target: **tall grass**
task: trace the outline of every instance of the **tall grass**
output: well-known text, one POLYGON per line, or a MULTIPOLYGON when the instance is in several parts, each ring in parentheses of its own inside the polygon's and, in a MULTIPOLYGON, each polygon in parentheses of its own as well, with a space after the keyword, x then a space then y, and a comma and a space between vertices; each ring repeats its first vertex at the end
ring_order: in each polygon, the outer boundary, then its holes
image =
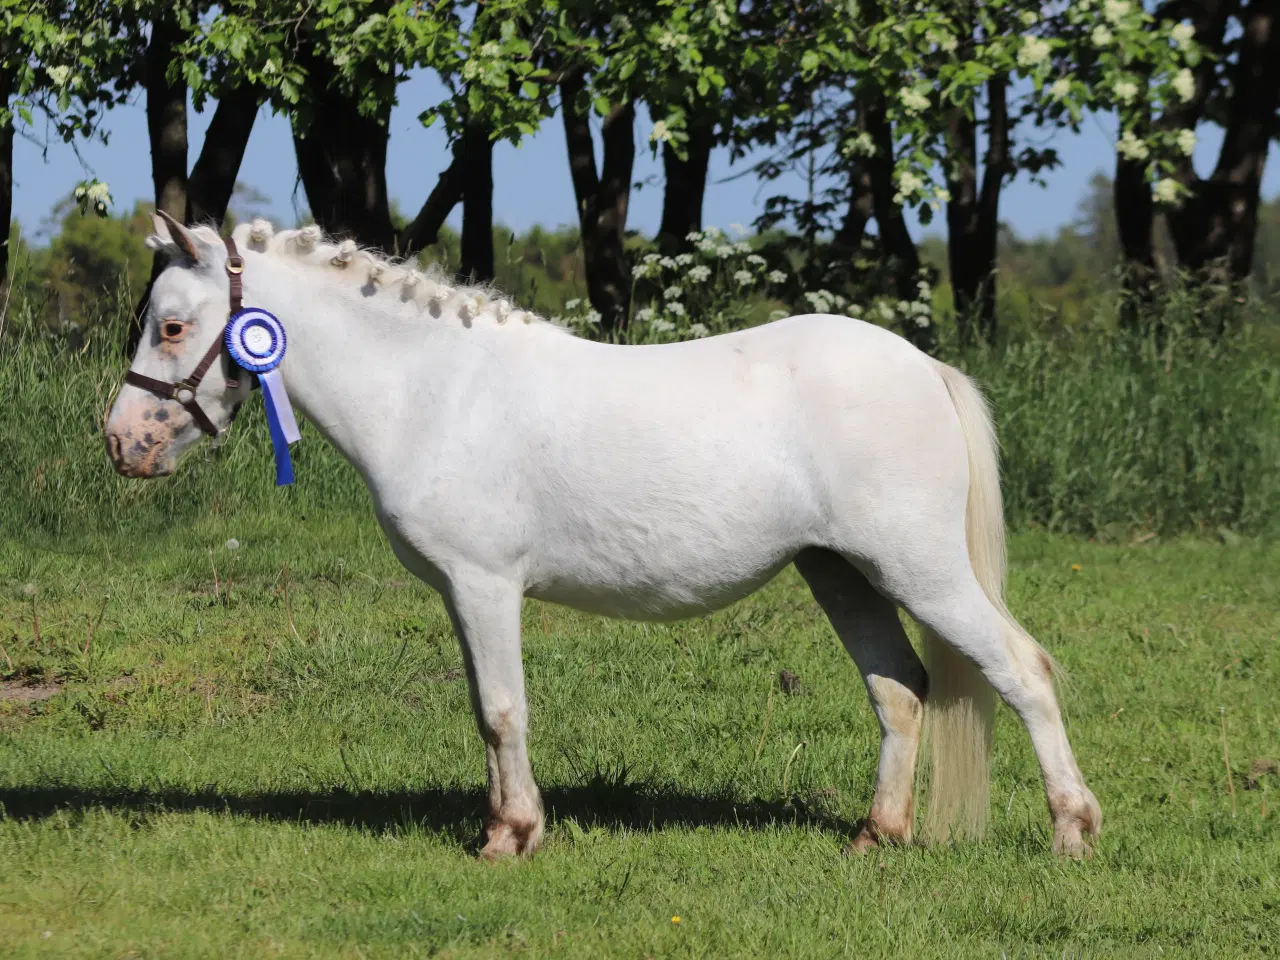
MULTIPOLYGON (((1164 342, 1137 341, 1104 323, 989 350, 946 356, 976 377, 995 406, 1002 443, 1007 512, 1013 525, 1112 538, 1191 531, 1272 534, 1280 528, 1280 376, 1276 349, 1246 329, 1219 343, 1171 333, 1164 342)), ((203 443, 173 477, 147 483, 118 478, 107 464, 100 426, 127 364, 119 350, 129 303, 124 295, 75 347, 15 310, 0 347, 0 535, 56 538, 130 530, 141 535, 213 513, 266 513, 303 522, 317 512, 365 511, 369 499, 354 469, 304 425, 304 441, 295 447, 296 486, 277 490, 274 486, 269 441, 260 402, 250 402, 219 450, 203 443)))
POLYGON ((1097 327, 1052 339, 1030 339, 993 351, 972 351, 954 359, 982 384, 996 411, 1002 445, 1002 471, 1008 517, 1013 524, 1116 539, 1149 532, 1275 533, 1280 523, 1280 383, 1276 353, 1250 329, 1216 344, 1200 338, 1138 339, 1112 329, 1097 327))

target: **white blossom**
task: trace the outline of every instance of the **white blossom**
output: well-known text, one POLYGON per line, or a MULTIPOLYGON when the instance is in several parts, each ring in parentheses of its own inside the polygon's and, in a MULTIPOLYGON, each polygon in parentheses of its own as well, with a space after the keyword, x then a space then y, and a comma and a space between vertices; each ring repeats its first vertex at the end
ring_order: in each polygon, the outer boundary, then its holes
POLYGON ((1127 79, 1123 79, 1116 82, 1113 86, 1113 92, 1116 98, 1122 103, 1129 104, 1137 96, 1138 90, 1137 84, 1127 79))
POLYGON ((669 320, 662 318, 658 318, 652 322, 651 327, 655 332, 662 333, 668 333, 675 330, 675 324, 669 320))
POLYGON ((694 257, 688 253, 683 253, 678 255, 674 258, 675 264, 679 266, 687 266, 693 263, 694 257))
POLYGON ((754 253, 746 257, 746 262, 751 265, 762 268, 768 264, 764 257, 754 253))
POLYGON ((1179 48, 1185 50, 1190 48, 1194 39, 1195 34, 1195 30, 1192 25, 1184 23, 1179 23, 1173 27, 1170 35, 1179 48))
POLYGON ((691 335, 697 338, 701 338, 707 336, 710 331, 703 323, 694 323, 689 326, 688 330, 691 335))
POLYGON ((659 262, 662 267, 666 269, 674 269, 677 267, 677 263, 673 258, 663 256, 659 262))
POLYGON ((1177 182, 1170 178, 1164 178, 1157 182, 1154 188, 1154 196, 1157 201, 1162 203, 1169 204, 1175 203, 1179 195, 1179 186, 1177 182))
POLYGON ((1091 39, 1095 46, 1102 47, 1109 45, 1113 39, 1113 35, 1110 29, 1102 25, 1098 25, 1093 30, 1091 34, 1091 39))
POLYGON ((690 281, 696 284, 700 284, 708 280, 711 274, 711 269, 705 265, 698 265, 689 269, 687 276, 690 281))
POLYGON ((923 179, 913 172, 909 170, 902 172, 898 177, 898 191, 895 195, 895 201, 900 203, 914 196, 923 186, 923 179))
POLYGON ((1041 38, 1032 36, 1025 39, 1017 56, 1017 60, 1020 66, 1029 68, 1034 67, 1043 62, 1049 57, 1051 50, 1049 42, 1041 38))
POLYGON ((784 272, 776 269, 769 272, 766 277, 769 282, 775 284, 785 283, 789 276, 784 272))
POLYGON ((498 57, 501 51, 500 45, 495 41, 490 41, 483 44, 480 49, 480 54, 485 57, 494 58, 498 57))
POLYGON ((1068 77, 1062 77, 1055 81, 1050 88, 1050 95, 1056 100, 1061 100, 1066 98, 1071 92, 1072 80, 1068 77))
POLYGON ((656 312, 654 308, 650 307, 645 307, 636 312, 635 317, 637 320, 645 323, 650 323, 654 321, 656 317, 656 312))
POLYGON ((670 142, 672 139, 672 135, 665 120, 660 120, 655 123, 648 139, 653 142, 670 142))
POLYGON ((1128 13, 1130 8, 1130 3, 1126 0, 1104 0, 1103 8, 1104 16, 1108 21, 1114 24, 1120 23, 1128 13))
POLYGON ((1149 149, 1146 143, 1134 135, 1132 131, 1125 131, 1116 146, 1117 151, 1126 158, 1137 161, 1145 160, 1149 155, 1149 149))
POLYGON ((693 243, 699 243, 703 238, 703 233, 699 231, 694 231, 686 235, 686 241, 693 243))
POLYGON ((663 295, 665 300, 675 300, 682 296, 683 292, 682 288, 676 284, 665 288, 663 295))
POLYGON ((227 550, 232 551, 239 549, 240 543, 237 539, 231 538, 226 541, 225 546, 227 550))
POLYGON ((733 278, 738 285, 743 286, 750 286, 755 282, 755 278, 753 274, 746 270, 739 270, 734 273, 733 278))
POLYGON ((1172 85, 1174 90, 1182 101, 1186 102, 1191 100, 1195 96, 1196 88, 1194 77, 1190 69, 1184 67, 1173 77, 1172 85))
POLYGON ((67 83, 71 76, 71 68, 61 65, 47 67, 47 72, 51 81, 55 87, 62 87, 67 83))
POLYGON ((900 99, 904 108, 907 112, 912 114, 921 112, 929 107, 929 98, 917 90, 913 89, 909 89, 902 92, 900 99))
POLYGON ((846 155, 863 156, 872 156, 875 152, 874 142, 870 134, 864 131, 845 143, 843 151, 846 155))
POLYGON ((736 252, 734 246, 729 244, 715 246, 714 252, 717 257, 721 259, 725 259, 731 256, 736 252))
POLYGON ((580 298, 574 298, 567 301, 564 306, 566 311, 571 311, 575 310, 580 306, 582 302, 580 298))
POLYGON ((1039 18, 1035 12, 1028 10, 1022 12, 1020 15, 1020 19, 1024 26, 1029 27, 1033 26, 1038 22, 1039 18))
POLYGON ((1179 149, 1185 156, 1191 156, 1197 143, 1197 136, 1193 129, 1182 129, 1177 132, 1176 139, 1177 145, 1179 149))
POLYGON ((665 309, 670 315, 683 317, 687 314, 685 308, 680 302, 670 302, 665 305, 665 309))

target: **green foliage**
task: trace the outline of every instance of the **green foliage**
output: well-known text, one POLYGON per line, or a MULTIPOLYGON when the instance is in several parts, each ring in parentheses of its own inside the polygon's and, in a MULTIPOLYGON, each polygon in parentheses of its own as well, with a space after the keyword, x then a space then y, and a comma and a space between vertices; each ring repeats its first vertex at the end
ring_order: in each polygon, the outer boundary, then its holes
MULTIPOLYGON (((1124 132, 1146 137, 1138 143, 1153 178, 1170 174, 1182 153, 1176 130, 1147 131, 1149 114, 1168 101, 1178 102, 1178 74, 1199 56, 1192 42, 1180 43, 1173 37, 1174 23, 1159 20, 1131 0, 1087 0, 1051 9, 1038 2, 1006 0, 978 5, 923 0, 905 4, 828 6, 829 18, 820 23, 812 49, 800 66, 818 82, 869 85, 884 98, 895 141, 895 180, 900 202, 919 205, 923 221, 949 196, 941 185, 956 160, 949 140, 952 108, 976 118, 986 85, 995 78, 1022 82, 1031 87, 1010 119, 1015 128, 1025 120, 1037 126, 1078 128, 1085 111, 1116 110, 1124 132)), ((1011 173, 1020 167, 1034 174, 1057 162, 1053 151, 1030 146, 1011 153, 1011 173)), ((854 127, 838 132, 844 153, 870 155, 878 148, 854 127)), ((1043 142, 1043 132, 1031 136, 1043 142)))

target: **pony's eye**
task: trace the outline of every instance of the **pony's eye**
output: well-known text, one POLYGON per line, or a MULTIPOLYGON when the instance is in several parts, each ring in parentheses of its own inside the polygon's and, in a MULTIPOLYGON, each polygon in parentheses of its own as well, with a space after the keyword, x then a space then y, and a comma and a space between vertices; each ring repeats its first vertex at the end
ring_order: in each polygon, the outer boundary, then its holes
POLYGON ((179 320, 170 318, 163 321, 161 327, 163 339, 170 341, 175 341, 181 338, 185 329, 185 324, 179 320))

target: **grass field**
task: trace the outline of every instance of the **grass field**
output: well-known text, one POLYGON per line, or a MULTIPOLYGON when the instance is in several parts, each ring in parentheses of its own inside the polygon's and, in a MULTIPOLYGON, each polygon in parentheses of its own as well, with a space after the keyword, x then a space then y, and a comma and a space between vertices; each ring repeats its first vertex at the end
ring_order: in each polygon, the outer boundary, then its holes
POLYGON ((839 855, 870 799, 878 735, 859 679, 793 570, 748 601, 707 620, 667 626, 614 623, 531 602, 524 616, 534 764, 548 805, 548 843, 534 861, 488 865, 474 859, 482 803, 483 749, 471 719, 459 652, 438 599, 399 569, 369 519, 269 520, 240 515, 207 518, 163 535, 0 539, 0 675, 0 953, 48 957, 759 956, 1212 956, 1273 955, 1280 946, 1280 778, 1259 761, 1280 759, 1280 545, 1183 540, 1111 547, 1029 533, 1013 539, 1011 606, 1071 673, 1063 702, 1080 763, 1105 812, 1103 837, 1091 862, 1060 862, 1050 855, 1048 819, 1033 758, 1022 730, 1002 708, 997 732, 992 834, 982 845, 839 855), (799 689, 785 695, 775 682, 780 669, 799 677, 799 689))

